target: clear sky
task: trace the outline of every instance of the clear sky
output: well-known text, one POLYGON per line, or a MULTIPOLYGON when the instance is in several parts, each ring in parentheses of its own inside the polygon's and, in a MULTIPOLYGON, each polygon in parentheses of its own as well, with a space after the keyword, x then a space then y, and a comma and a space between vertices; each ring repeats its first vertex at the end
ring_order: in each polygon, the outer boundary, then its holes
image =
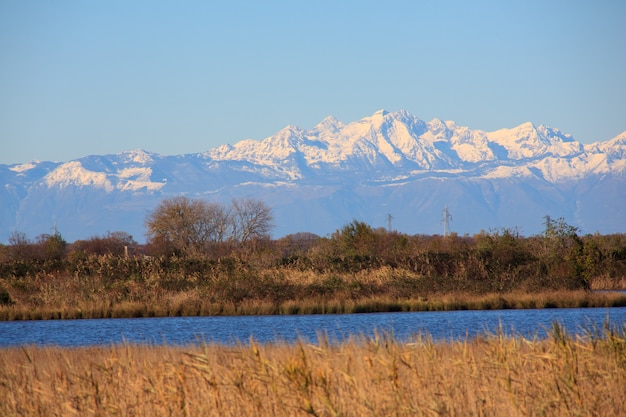
POLYGON ((140 148, 163 154, 194 153, 247 138, 262 139, 290 124, 309 129, 330 114, 347 123, 365 117, 382 108, 392 111, 404 109, 424 120, 439 118, 477 129, 495 130, 529 121, 556 127, 583 143, 608 140, 626 130, 626 0, 422 1, 315 0, 213 1, 112 0, 102 1, 0 0, 0 163, 7 164, 37 160, 65 161, 93 154, 105 154, 140 148))

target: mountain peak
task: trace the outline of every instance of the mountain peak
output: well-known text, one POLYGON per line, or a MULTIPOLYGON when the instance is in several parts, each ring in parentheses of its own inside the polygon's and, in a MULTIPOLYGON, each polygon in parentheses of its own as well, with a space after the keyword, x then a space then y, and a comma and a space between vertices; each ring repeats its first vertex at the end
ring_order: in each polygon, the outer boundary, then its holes
POLYGON ((140 149, 136 149, 123 152, 117 155, 122 157, 129 162, 133 162, 141 164, 145 164, 153 161, 154 153, 147 151, 143 149, 139 148, 140 149))
MULTIPOLYGON (((447 130, 450 127, 444 121, 438 118, 435 118, 428 122, 427 123, 428 129, 436 133, 447 130)), ((451 127, 453 128, 456 126, 453 121, 451 127)))
POLYGON ((333 116, 331 115, 326 117, 315 126, 314 130, 320 131, 325 130, 334 132, 339 128, 343 127, 343 123, 333 116))
POLYGON ((9 166, 9 170, 20 173, 30 170, 36 167, 39 162, 40 161, 32 161, 26 163, 16 164, 9 166))
POLYGON ((528 121, 517 126, 517 129, 532 130, 536 130, 536 126, 532 122, 528 121))
POLYGON ((270 139, 277 136, 283 137, 287 137, 291 136, 295 134, 300 134, 304 133, 304 130, 298 126, 289 124, 275 134, 265 139, 265 140, 270 139))
POLYGON ((0 239, 12 229, 36 235, 50 226, 50 218, 55 218, 65 237, 77 239, 109 230, 123 230, 141 237, 144 217, 163 198, 183 193, 215 201, 226 201, 244 196, 266 199, 276 211, 281 234, 306 231, 324 234, 357 215, 374 225, 382 220, 390 212, 407 233, 436 233, 426 225, 437 219, 443 206, 449 203, 457 216, 458 231, 471 233, 492 227, 518 225, 530 232, 545 213, 558 212, 576 220, 588 231, 602 230, 616 231, 615 226, 626 224, 624 193, 620 193, 626 183, 626 132, 611 141, 584 147, 556 129, 528 122, 512 128, 487 132, 436 119, 426 123, 404 110, 390 112, 380 110, 369 116, 345 124, 330 115, 309 131, 289 126, 263 140, 245 140, 211 149, 205 153, 163 156, 139 149, 112 155, 94 155, 66 163, 23 164, 0 168, 4 183, 0 190, 0 239))

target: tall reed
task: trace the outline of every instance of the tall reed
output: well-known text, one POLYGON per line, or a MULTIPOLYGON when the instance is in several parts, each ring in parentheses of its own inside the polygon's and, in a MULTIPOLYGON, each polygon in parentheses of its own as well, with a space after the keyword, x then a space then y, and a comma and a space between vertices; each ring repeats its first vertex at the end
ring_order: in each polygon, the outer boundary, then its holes
POLYGON ((321 336, 316 344, 258 344, 251 339, 249 344, 232 347, 216 345, 160 346, 130 345, 65 349, 54 347, 20 347, 0 350, 0 416, 71 415, 230 416, 253 415, 293 416, 353 416, 376 415, 412 416, 567 416, 578 415, 621 416, 626 408, 626 338, 623 331, 591 329, 585 338, 573 338, 556 325, 551 338, 542 341, 492 334, 472 340, 438 343, 423 335, 401 343, 389 335, 378 335, 370 339, 358 338, 336 345, 321 336))
POLYGON ((62 303, 58 304, 33 306, 28 304, 22 305, 0 306, 0 320, 27 320, 148 317, 238 315, 317 314, 364 313, 372 312, 478 310, 552 308, 617 307, 626 306, 626 294, 613 292, 601 293, 592 293, 581 291, 557 291, 536 294, 518 293, 481 295, 462 293, 443 294, 426 297, 397 297, 385 295, 351 298, 337 295, 304 297, 277 303, 270 300, 260 299, 245 299, 235 303, 228 299, 221 301, 202 298, 199 292, 193 291, 179 292, 162 292, 158 298, 150 296, 136 301, 120 300, 105 300, 90 302, 84 301, 72 306, 62 303))

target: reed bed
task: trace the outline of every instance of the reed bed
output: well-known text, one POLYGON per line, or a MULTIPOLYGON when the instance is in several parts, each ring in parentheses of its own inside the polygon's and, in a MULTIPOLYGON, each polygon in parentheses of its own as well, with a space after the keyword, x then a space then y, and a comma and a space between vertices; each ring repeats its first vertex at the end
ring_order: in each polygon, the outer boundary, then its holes
POLYGON ((236 303, 228 300, 216 301, 202 295, 202 291, 195 290, 160 292, 158 296, 153 295, 136 301, 125 300, 117 301, 111 299, 74 301, 74 305, 62 302, 39 305, 18 304, 0 307, 0 321, 23 320, 159 317, 188 316, 279 315, 314 314, 340 314, 402 311, 406 312, 429 311, 474 310, 557 308, 620 307, 626 306, 626 293, 613 292, 559 291, 540 293, 474 294, 456 293, 415 297, 404 297, 385 295, 354 298, 333 295, 325 297, 320 296, 304 297, 278 303, 261 299, 246 299, 236 303))
POLYGON ((621 416, 626 408, 626 339, 624 332, 607 329, 589 331, 584 338, 569 337, 560 326, 554 325, 551 338, 540 340, 492 334, 471 340, 435 343, 428 336, 417 336, 401 343, 388 335, 355 339, 336 345, 321 337, 314 345, 305 342, 261 344, 253 342, 238 346, 209 345, 167 346, 128 345, 63 349, 56 347, 15 347, 0 350, 0 416, 89 416, 112 415, 141 416, 231 416, 254 415, 290 416, 360 416, 371 415, 416 416, 570 416, 578 415, 621 416))

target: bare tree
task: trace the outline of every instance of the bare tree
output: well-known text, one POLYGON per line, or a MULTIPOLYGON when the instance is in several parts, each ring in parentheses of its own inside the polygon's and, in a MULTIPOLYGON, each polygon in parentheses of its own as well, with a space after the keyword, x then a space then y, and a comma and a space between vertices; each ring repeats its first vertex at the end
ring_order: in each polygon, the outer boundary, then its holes
POLYGON ((119 256, 126 254, 128 250, 136 247, 137 243, 130 234, 122 231, 116 231, 114 232, 107 232, 107 234, 103 236, 93 236, 86 240, 77 240, 71 244, 71 250, 77 252, 82 252, 91 254, 102 255, 109 254, 119 256))
POLYGON ((33 257, 34 251, 32 242, 27 238, 25 233, 18 231, 12 231, 8 239, 8 242, 11 248, 10 253, 14 259, 25 259, 33 257))
POLYGON ((270 208, 262 201, 251 199, 233 200, 231 208, 217 203, 211 203, 201 200, 192 200, 186 197, 181 196, 162 201, 152 213, 148 215, 146 221, 148 241, 159 251, 163 253, 174 253, 188 255, 206 252, 210 244, 229 241, 238 242, 244 242, 251 239, 267 236, 272 226, 273 217, 270 208))
POLYGON ((229 239, 231 219, 230 210, 221 204, 215 203, 205 203, 205 215, 207 223, 207 233, 211 242, 221 243, 229 239))
POLYGON ((248 198, 239 200, 235 199, 232 202, 232 224, 233 230, 232 239, 238 242, 245 242, 251 239, 266 237, 273 226, 273 215, 270 207, 262 201, 256 199, 248 198))
POLYGON ((182 254, 195 254, 204 252, 208 243, 221 239, 223 226, 221 226, 224 209, 218 204, 211 204, 201 200, 192 200, 184 196, 180 196, 169 199, 163 200, 152 213, 148 215, 146 221, 148 241, 163 251, 172 252, 182 254))

